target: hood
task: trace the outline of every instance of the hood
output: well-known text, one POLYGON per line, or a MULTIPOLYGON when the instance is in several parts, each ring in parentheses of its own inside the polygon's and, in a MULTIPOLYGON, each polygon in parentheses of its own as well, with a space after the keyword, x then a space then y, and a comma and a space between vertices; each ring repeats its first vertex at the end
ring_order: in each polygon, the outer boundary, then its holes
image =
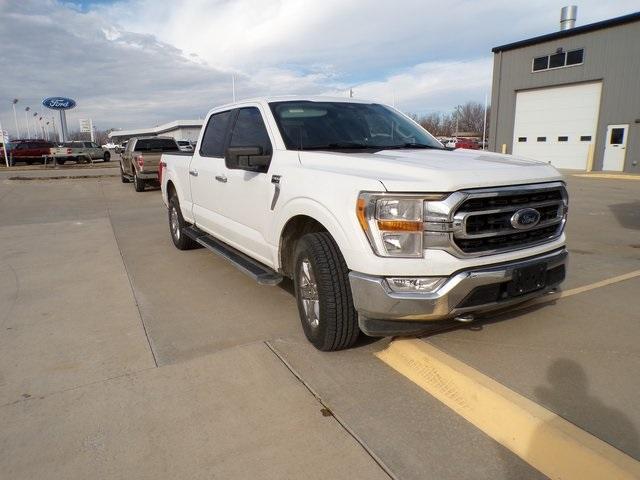
POLYGON ((358 153, 303 151, 299 152, 301 164, 306 168, 334 172, 340 174, 379 180, 389 192, 449 192, 462 189, 524 184, 562 180, 561 174, 551 165, 534 160, 477 150, 407 150, 386 150, 373 153, 358 153))

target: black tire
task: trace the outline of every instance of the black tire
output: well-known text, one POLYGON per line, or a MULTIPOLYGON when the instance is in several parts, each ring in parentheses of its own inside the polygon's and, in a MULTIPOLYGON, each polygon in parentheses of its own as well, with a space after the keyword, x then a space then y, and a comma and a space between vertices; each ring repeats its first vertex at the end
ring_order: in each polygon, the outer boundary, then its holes
POLYGON ((143 192, 145 189, 145 181, 139 178, 134 168, 133 180, 134 186, 134 188, 136 192, 143 192))
POLYGON ((67 160, 61 159, 59 159, 55 162, 60 165, 64 165, 66 161, 67 160))
POLYGON ((120 163, 120 167, 121 179, 122 183, 130 183, 131 181, 126 175, 125 177, 124 171, 122 165, 122 163, 120 163))
POLYGON ((191 238, 184 234, 184 229, 190 226, 185 221, 182 215, 178 199, 176 195, 172 195, 169 200, 168 216, 170 233, 174 245, 180 250, 188 250, 198 248, 201 246, 191 238))
POLYGON ((109 152, 105 152, 103 158, 104 162, 109 162, 111 157, 111 156, 109 152))
POLYGON ((349 271, 345 261, 337 245, 329 233, 324 232, 305 234, 296 245, 293 277, 299 314, 304 332, 309 341, 320 351, 333 351, 351 347, 357 340, 359 332, 357 312, 354 308, 348 275, 349 271), (317 325, 308 318, 303 302, 305 294, 317 298, 318 306, 317 325), (305 276, 302 270, 304 261, 311 266, 316 288, 303 293, 305 276))
POLYGON ((35 162, 31 160, 27 160, 26 163, 28 165, 33 165, 35 162))

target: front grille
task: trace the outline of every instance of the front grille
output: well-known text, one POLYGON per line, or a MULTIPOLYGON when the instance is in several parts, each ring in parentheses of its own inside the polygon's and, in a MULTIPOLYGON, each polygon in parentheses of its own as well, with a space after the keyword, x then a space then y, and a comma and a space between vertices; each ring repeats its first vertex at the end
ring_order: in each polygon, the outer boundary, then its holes
POLYGON ((524 192, 516 190, 498 190, 490 192, 469 193, 469 198, 463 201, 456 211, 454 217, 459 227, 454 233, 453 240, 458 249, 465 254, 476 255, 525 248, 551 240, 560 235, 563 227, 566 208, 566 193, 565 188, 556 184, 552 187, 528 188, 523 187, 524 192), (512 224, 511 219, 517 211, 524 208, 532 208, 540 214, 539 222, 531 229, 516 229, 512 224))

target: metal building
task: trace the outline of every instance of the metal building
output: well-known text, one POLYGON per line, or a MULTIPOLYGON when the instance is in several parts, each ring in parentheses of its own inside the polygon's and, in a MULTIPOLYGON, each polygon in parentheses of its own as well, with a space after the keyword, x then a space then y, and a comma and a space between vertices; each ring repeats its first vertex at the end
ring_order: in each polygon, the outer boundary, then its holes
POLYGON ((125 130, 116 130, 109 133, 108 137, 115 143, 120 143, 136 136, 167 136, 172 137, 177 140, 184 140, 197 141, 203 122, 203 120, 179 120, 150 128, 133 129, 125 130))
POLYGON ((574 28, 577 7, 564 7, 561 14, 561 31, 493 48, 494 60, 489 148, 494 151, 502 151, 546 161, 560 168, 587 170, 619 171, 640 173, 640 12, 574 28))

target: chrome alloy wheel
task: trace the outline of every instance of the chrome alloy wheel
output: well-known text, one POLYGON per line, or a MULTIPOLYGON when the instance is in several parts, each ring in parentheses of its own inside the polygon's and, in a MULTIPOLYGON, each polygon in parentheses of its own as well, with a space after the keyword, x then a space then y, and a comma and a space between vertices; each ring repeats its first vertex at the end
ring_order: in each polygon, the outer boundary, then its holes
POLYGON ((305 319, 312 329, 316 329, 319 325, 319 301, 317 284, 312 266, 308 258, 304 258, 300 264, 298 292, 303 306, 305 319))
POLYGON ((176 207, 172 206, 170 210, 170 224, 171 232, 177 242, 180 240, 180 234, 181 236, 180 227, 179 216, 176 207))

